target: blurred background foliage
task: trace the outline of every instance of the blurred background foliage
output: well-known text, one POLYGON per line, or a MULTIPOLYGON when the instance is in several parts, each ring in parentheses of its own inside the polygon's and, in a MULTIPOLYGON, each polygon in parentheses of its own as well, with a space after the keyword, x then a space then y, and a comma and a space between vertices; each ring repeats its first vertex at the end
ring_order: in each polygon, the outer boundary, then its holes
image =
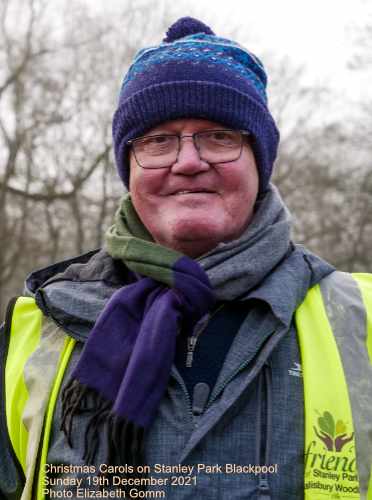
MULTIPOLYGON (((160 41, 169 25, 182 15, 196 15, 183 3, 162 2, 163 9, 156 0, 126 0, 124 6, 113 15, 96 14, 78 1, 2 0, 0 7, 0 318, 10 297, 22 292, 24 278, 31 270, 100 246, 105 230, 110 224, 123 189, 115 170, 111 141, 111 121, 123 75, 137 49, 160 41)), ((344 271, 372 271, 372 157, 372 105, 365 101, 355 104, 347 119, 322 120, 332 98, 329 89, 305 86, 301 78, 302 70, 283 56, 259 54, 269 69, 270 83, 270 107, 281 131, 282 138, 274 179, 294 216, 294 238, 344 271)), ((370 36, 372 26, 366 26, 365 35, 358 33, 359 45, 349 71, 357 71, 360 62, 372 66, 370 36)), ((250 47, 239 29, 227 23, 222 36, 231 37, 250 47)))

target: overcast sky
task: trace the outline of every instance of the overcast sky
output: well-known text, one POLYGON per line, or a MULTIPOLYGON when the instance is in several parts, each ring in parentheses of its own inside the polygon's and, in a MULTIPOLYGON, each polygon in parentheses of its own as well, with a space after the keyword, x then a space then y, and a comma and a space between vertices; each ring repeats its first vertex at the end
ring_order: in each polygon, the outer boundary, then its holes
MULTIPOLYGON (((211 26, 216 33, 223 36, 235 31, 239 33, 239 41, 260 56, 268 52, 281 59, 287 55, 295 64, 305 66, 306 84, 330 85, 338 95, 345 95, 349 99, 372 98, 372 92, 370 82, 372 75, 372 67, 367 71, 364 67, 357 71, 348 69, 348 65, 361 46, 360 36, 363 40, 364 27, 368 24, 372 25, 372 0, 190 0, 186 1, 172 2, 172 12, 176 12, 176 17, 187 15, 198 17, 211 26)), ((90 7, 98 11, 116 10, 125 11, 125 0, 85 0, 90 7)), ((169 8, 168 0, 158 0, 159 11, 169 8)), ((372 51, 372 41, 369 50, 372 51)))
POLYGON ((357 31, 369 21, 372 22, 372 2, 363 0, 262 0, 253 2, 252 0, 233 0, 229 2, 217 0, 198 0, 195 4, 206 8, 211 7, 211 18, 217 12, 222 13, 217 16, 218 25, 223 29, 226 17, 247 32, 251 42, 280 54, 286 53, 296 60, 300 60, 315 69, 325 71, 330 75, 344 64, 346 58, 350 56, 354 48, 357 31))
MULTIPOLYGON (((348 89, 350 84, 358 92, 363 92, 362 76, 362 72, 350 71, 347 64, 352 61, 355 54, 360 48, 359 36, 363 36, 363 28, 368 22, 372 23, 372 2, 363 0, 262 0, 258 2, 236 0, 232 2, 234 18, 243 25, 247 24, 248 29, 254 31, 250 37, 252 44, 257 43, 257 50, 262 46, 278 55, 287 54, 295 62, 306 66, 309 81, 320 84, 328 83, 340 89, 348 89)), ((224 9, 228 2, 217 2, 224 9)))

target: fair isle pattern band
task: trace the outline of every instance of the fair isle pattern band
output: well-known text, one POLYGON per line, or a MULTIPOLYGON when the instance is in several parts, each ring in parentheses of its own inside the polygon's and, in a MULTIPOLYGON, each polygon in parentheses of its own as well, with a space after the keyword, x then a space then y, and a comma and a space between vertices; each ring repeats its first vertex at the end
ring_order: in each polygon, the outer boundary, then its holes
POLYGON ((122 90, 132 80, 149 74, 149 71, 162 71, 155 66, 173 65, 178 66, 186 63, 195 66, 195 70, 204 72, 209 64, 214 76, 216 71, 222 71, 222 79, 227 79, 233 74, 234 78, 239 77, 244 80, 249 80, 260 95, 264 102, 267 103, 266 88, 267 78, 263 67, 258 58, 238 44, 223 38, 209 35, 198 34, 189 36, 171 43, 164 43, 157 47, 153 47, 140 51, 135 59, 124 80, 122 90))

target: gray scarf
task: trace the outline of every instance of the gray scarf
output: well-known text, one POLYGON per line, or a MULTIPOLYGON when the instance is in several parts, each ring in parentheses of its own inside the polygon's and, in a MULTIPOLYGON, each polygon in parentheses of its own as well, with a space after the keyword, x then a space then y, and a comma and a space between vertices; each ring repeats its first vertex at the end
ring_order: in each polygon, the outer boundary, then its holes
POLYGON ((260 283, 284 257, 290 248, 290 235, 291 217, 276 187, 270 183, 268 190, 256 203, 256 210, 251 222, 239 239, 226 243, 220 243, 215 249, 196 259, 207 274, 218 300, 232 300, 246 293, 260 283))

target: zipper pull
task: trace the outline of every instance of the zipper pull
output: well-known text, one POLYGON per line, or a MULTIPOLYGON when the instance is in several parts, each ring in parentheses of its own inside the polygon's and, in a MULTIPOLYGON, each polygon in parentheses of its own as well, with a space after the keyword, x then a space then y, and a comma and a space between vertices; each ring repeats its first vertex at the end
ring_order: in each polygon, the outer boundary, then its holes
POLYGON ((258 491, 259 489, 257 500, 271 500, 271 496, 270 489, 268 481, 266 477, 261 477, 259 478, 259 482, 258 491))
POLYGON ((193 357, 197 341, 197 337, 193 336, 187 339, 187 349, 186 362, 186 366, 187 368, 191 368, 193 363, 193 357))
POLYGON ((204 411, 207 404, 210 392, 210 388, 208 384, 201 382, 195 385, 193 391, 193 400, 192 411, 195 416, 201 415, 204 411))
POLYGON ((193 358, 195 349, 197 342, 199 336, 208 324, 211 315, 207 312, 195 325, 192 334, 187 340, 187 344, 186 367, 191 369, 193 362, 193 358))

